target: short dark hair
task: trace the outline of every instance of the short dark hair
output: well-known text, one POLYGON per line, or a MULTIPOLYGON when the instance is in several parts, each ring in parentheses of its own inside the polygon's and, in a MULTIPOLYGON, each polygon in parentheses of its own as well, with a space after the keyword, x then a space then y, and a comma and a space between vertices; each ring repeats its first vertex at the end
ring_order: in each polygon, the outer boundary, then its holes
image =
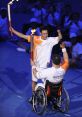
POLYGON ((48 27, 47 26, 43 26, 40 28, 40 32, 44 31, 42 30, 47 30, 48 32, 48 27))
POLYGON ((56 54, 53 54, 52 57, 52 61, 55 65, 59 65, 61 61, 61 59, 60 55, 56 54))

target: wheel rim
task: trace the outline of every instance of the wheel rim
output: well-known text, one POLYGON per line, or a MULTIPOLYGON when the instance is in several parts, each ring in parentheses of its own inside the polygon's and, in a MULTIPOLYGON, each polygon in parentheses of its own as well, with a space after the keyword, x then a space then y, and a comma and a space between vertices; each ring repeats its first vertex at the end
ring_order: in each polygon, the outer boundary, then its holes
POLYGON ((63 112, 67 112, 69 108, 70 98, 69 100, 69 95, 65 88, 63 88, 62 95, 60 98, 61 98, 61 108, 63 112))
POLYGON ((33 107, 34 111, 38 114, 43 114, 44 110, 45 112, 46 104, 46 97, 45 92, 43 88, 39 87, 36 91, 35 96, 33 98, 33 107))

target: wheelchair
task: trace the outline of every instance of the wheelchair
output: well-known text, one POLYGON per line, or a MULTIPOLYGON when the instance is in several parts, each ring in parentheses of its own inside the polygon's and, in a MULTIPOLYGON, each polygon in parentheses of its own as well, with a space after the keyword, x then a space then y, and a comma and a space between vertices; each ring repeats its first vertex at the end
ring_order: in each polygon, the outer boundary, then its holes
POLYGON ((45 111, 46 113, 49 106, 52 111, 56 111, 57 109, 57 111, 65 113, 68 112, 69 108, 69 101, 70 103, 69 95, 67 91, 63 86, 63 82, 62 82, 57 85, 53 85, 55 84, 48 82, 50 81, 46 81, 46 83, 38 83, 35 89, 35 94, 33 96, 33 106, 32 104, 33 108, 33 111, 39 115, 42 115, 45 111))

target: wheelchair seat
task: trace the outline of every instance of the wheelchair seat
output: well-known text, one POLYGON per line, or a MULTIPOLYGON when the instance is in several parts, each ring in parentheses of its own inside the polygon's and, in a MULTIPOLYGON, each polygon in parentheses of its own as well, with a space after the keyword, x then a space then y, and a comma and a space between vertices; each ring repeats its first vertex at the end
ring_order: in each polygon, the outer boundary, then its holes
POLYGON ((51 82, 47 80, 46 82, 45 89, 45 90, 47 97, 53 97, 57 98, 61 96, 62 90, 62 82, 63 84, 62 80, 61 82, 57 84, 51 83, 51 82))

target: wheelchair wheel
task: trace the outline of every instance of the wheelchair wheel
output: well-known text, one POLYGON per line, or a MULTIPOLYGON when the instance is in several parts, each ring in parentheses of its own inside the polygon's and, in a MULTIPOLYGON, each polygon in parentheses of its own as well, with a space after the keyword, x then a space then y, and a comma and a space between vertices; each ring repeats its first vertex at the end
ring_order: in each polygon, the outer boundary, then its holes
POLYGON ((68 112, 69 108, 69 106, 70 100, 69 95, 66 89, 64 87, 62 90, 62 94, 59 100, 59 102, 61 106, 61 111, 64 112, 68 112))
POLYGON ((46 101, 47 97, 46 99, 45 89, 39 86, 36 91, 34 96, 33 97, 33 109, 36 113, 40 115, 41 114, 43 114, 46 108, 46 104, 47 100, 46 101))

